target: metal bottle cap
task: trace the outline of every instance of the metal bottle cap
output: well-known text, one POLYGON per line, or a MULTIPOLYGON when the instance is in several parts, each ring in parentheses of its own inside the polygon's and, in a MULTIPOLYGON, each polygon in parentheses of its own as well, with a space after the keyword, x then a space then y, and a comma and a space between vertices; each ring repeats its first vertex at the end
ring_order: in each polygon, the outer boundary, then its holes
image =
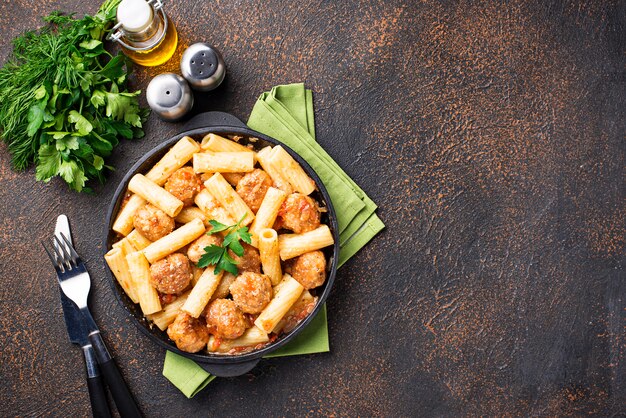
POLYGON ((183 77, 187 80, 193 89, 201 91, 209 91, 218 87, 222 82, 226 73, 226 69, 224 61, 219 51, 215 48, 205 43, 195 43, 188 47, 183 53, 180 66, 183 77))
POLYGON ((172 73, 163 73, 153 78, 147 87, 146 94, 147 101, 151 109, 162 119, 166 121, 175 121, 180 119, 193 107, 193 95, 187 82, 179 75, 172 73))

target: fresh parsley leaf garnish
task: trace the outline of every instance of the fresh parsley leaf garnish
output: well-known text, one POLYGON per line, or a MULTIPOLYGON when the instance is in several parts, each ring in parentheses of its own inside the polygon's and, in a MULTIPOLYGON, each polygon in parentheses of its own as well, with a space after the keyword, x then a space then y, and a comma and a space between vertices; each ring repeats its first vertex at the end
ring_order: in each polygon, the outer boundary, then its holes
POLYGON ((251 235, 248 230, 248 226, 239 227, 242 221, 246 218, 245 214, 236 224, 228 226, 215 220, 209 220, 212 228, 207 234, 211 235, 219 232, 228 231, 221 246, 213 244, 204 248, 205 253, 201 257, 197 264, 201 269, 210 265, 215 265, 214 274, 218 274, 221 271, 226 271, 236 275, 238 274, 237 263, 228 253, 229 248, 235 254, 240 257, 244 255, 244 249, 240 241, 251 244, 251 235))

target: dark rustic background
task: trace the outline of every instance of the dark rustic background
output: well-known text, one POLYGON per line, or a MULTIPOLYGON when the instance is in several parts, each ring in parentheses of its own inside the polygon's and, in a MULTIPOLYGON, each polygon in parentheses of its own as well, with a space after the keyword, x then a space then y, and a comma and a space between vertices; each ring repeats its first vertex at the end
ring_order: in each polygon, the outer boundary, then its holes
MULTIPOLYGON (((190 401, 160 375, 164 352, 133 328, 104 278, 101 242, 106 207, 121 176, 140 156, 181 127, 150 118, 145 139, 121 144, 109 161, 118 168, 95 196, 71 194, 58 180, 46 185, 34 182, 34 170, 16 174, 10 168, 5 146, 0 146, 0 416, 87 415, 89 406, 80 351, 67 340, 53 271, 38 242, 52 234, 56 215, 66 213, 72 222, 77 249, 87 260, 94 280, 91 307, 146 416, 266 415, 409 416, 498 415, 618 415, 626 409, 625 324, 625 215, 626 3, 622 1, 511 2, 321 1, 215 1, 167 1, 167 9, 179 29, 181 46, 171 63, 155 69, 138 68, 133 85, 144 90, 151 75, 175 68, 184 46, 196 41, 209 41, 223 51, 228 67, 227 81, 219 90, 203 97, 198 110, 226 110, 245 120, 258 94, 276 84, 303 81, 314 90, 318 141, 378 204, 387 229, 340 270, 329 303, 331 354, 265 360, 247 376, 216 381, 190 401)), ((100 1, 0 0, 0 62, 6 61, 13 36, 39 25, 39 17, 56 9, 94 13, 100 1)))

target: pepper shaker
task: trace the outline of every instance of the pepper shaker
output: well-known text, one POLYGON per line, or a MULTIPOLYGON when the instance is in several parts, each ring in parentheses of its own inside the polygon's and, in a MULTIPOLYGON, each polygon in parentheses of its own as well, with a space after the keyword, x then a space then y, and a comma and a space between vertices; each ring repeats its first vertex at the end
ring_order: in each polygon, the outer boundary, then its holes
POLYGON ((203 91, 209 91, 218 87, 225 78, 226 70, 224 61, 219 51, 210 45, 205 43, 195 43, 188 47, 184 52, 182 56, 180 66, 183 77, 186 79, 194 90, 203 91))
POLYGON ((192 92, 187 82, 179 75, 172 73, 163 73, 153 78, 149 84, 146 91, 146 98, 151 109, 162 119, 166 121, 173 122, 179 120, 185 116, 193 106, 194 101, 192 92))

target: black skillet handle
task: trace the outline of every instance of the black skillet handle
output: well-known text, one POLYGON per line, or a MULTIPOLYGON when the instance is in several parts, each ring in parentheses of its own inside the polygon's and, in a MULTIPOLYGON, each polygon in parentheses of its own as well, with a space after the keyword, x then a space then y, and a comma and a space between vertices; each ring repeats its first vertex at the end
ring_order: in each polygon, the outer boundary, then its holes
POLYGON ((215 376, 220 377, 234 377, 242 375, 246 373, 251 370, 259 363, 260 359, 254 359, 246 362, 230 364, 212 364, 198 363, 204 370, 215 376))
POLYGON ((246 124, 244 123, 236 117, 228 113, 216 111, 207 112, 201 113, 193 117, 183 125, 182 132, 200 128, 219 126, 224 126, 240 128, 247 128, 246 124))
POLYGON ((93 347, 90 344, 82 348, 83 350, 86 366, 88 389, 91 403, 93 418, 110 418, 111 415, 106 396, 105 387, 99 369, 93 347))
POLYGON ((119 413, 122 418, 141 418, 142 415, 136 402, 112 357, 109 353, 99 331, 94 331, 89 335, 89 339, 94 348, 100 369, 105 381, 109 388, 119 413))

